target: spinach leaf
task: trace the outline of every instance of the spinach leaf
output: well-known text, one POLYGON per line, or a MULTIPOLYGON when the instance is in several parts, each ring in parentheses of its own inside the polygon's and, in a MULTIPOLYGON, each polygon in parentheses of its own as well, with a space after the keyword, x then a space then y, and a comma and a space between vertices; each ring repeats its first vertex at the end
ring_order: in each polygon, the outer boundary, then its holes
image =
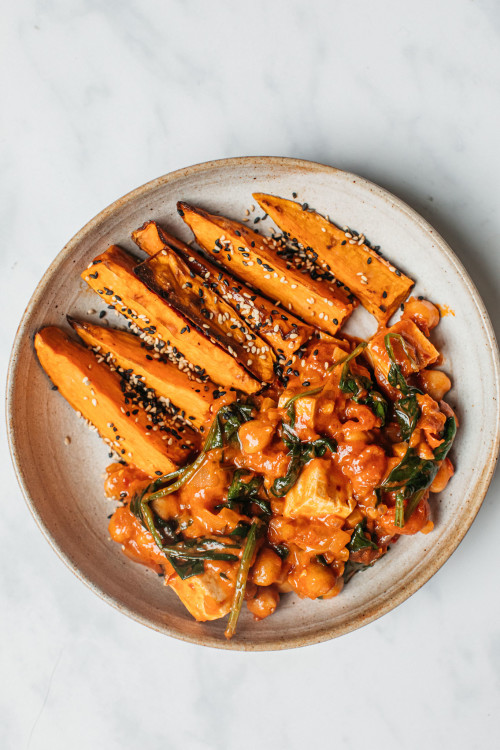
POLYGON ((289 554, 289 548, 284 544, 276 544, 268 543, 270 548, 283 560, 287 558, 289 554))
POLYGON ((457 426, 456 419, 452 416, 446 418, 446 420, 443 431, 443 440, 445 441, 434 450, 434 457, 436 461, 442 461, 447 455, 452 446, 457 430, 457 426))
POLYGON ((233 545, 221 542, 211 539, 198 539, 179 543, 178 545, 169 547, 163 547, 163 551, 174 569, 183 580, 194 575, 198 575, 204 572, 204 561, 208 560, 234 562, 238 561, 238 556, 233 554, 222 551, 225 548, 235 548, 240 549, 238 544, 233 545))
POLYGON ((355 552, 367 548, 378 550, 378 545, 373 541, 367 538, 365 535, 366 520, 363 520, 355 526, 351 539, 347 546, 349 550, 355 552))
POLYGON ((394 413, 399 424, 402 440, 408 442, 417 424, 420 414, 420 409, 416 398, 416 394, 412 394, 399 399, 394 405, 394 413))
POLYGON ((356 573, 367 569, 373 566, 374 562, 368 565, 367 565, 349 560, 345 564, 344 570, 343 574, 344 584, 347 584, 356 573))
POLYGON ((247 476, 252 473, 246 469, 237 469, 234 473, 232 481, 228 491, 228 501, 240 499, 244 500, 257 494, 262 486, 263 482, 263 477, 254 475, 252 479, 246 482, 241 479, 243 476, 247 476))
POLYGON ((377 494, 385 492, 397 492, 396 499, 395 525, 401 527, 408 521, 432 483, 438 471, 440 463, 447 455, 453 443, 457 429, 455 417, 451 416, 447 418, 444 426, 443 435, 444 442, 434 450, 434 459, 421 459, 413 448, 408 448, 401 462, 392 470, 388 476, 377 489, 377 494))
POLYGON ((339 383, 339 387, 342 392, 350 396, 354 402, 368 406, 381 421, 383 427, 385 423, 388 407, 387 401, 375 387, 371 378, 360 374, 353 373, 350 366, 350 362, 366 348, 367 342, 363 342, 355 348, 353 352, 344 359, 344 365, 339 383))
POLYGON ((271 490, 276 497, 282 497, 291 489, 298 479, 304 465, 315 457, 322 457, 328 449, 334 453, 338 447, 334 439, 326 437, 321 437, 312 442, 301 442, 299 438, 293 430, 287 424, 282 422, 282 439, 289 451, 290 461, 287 471, 285 475, 274 480, 271 490))
POLYGON ((234 529, 229 534, 229 536, 239 538, 245 538, 248 534, 251 525, 241 520, 234 529))
POLYGON ((252 479, 246 482, 242 481, 241 477, 252 473, 245 469, 237 469, 234 473, 232 482, 228 491, 227 507, 232 508, 237 505, 253 503, 261 509, 265 515, 271 515, 271 508, 269 502, 262 498, 258 494, 262 487, 263 483, 263 477, 254 475, 252 479))
POLYGON ((388 375, 388 380, 389 384, 398 389, 401 393, 404 396, 396 402, 394 406, 394 412, 398 423, 400 427, 402 439, 407 442, 410 438, 415 428, 420 416, 420 410, 416 396, 423 392, 415 387, 408 384, 404 376, 400 367, 396 361, 391 340, 392 339, 399 341, 413 369, 418 367, 408 347, 407 343, 401 334, 393 333, 387 333, 384 338, 384 342, 387 353, 391 363, 388 375))

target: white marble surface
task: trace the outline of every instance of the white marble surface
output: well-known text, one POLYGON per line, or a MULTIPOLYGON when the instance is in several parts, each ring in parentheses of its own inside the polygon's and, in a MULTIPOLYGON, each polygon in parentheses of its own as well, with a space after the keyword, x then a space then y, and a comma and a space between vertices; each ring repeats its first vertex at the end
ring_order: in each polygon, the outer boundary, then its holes
MULTIPOLYGON (((90 0, 3 1, 0 34, 2 111, 1 128, 1 295, 4 313, 0 334, 2 381, 17 323, 38 279, 68 238, 104 206, 134 187, 158 175, 192 163, 226 156, 268 154, 309 158, 360 173, 401 196, 437 227, 468 267, 498 329, 499 237, 500 6, 493 0, 422 0, 417 4, 395 0, 234 2, 191 0, 97 2, 90 0)), ((167 639, 134 623, 103 603, 72 576, 43 539, 22 500, 2 434, 0 626, 0 748, 5 749, 169 748, 182 750, 327 747, 346 748, 476 748, 494 745, 500 729, 500 611, 498 579, 499 478, 494 482, 476 522, 453 557, 423 589, 383 619, 336 641, 291 652, 245 654, 207 650, 167 639)))

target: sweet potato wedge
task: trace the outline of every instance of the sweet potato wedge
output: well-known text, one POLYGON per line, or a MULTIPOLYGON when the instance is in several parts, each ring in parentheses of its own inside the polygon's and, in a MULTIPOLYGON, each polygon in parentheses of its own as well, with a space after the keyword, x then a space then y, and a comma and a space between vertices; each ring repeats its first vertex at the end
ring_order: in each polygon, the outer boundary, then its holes
POLYGON ((337 278, 351 290, 365 308, 380 322, 384 324, 406 298, 414 282, 399 271, 367 245, 346 236, 344 231, 313 210, 304 210, 298 202, 256 192, 253 197, 281 230, 297 240, 306 247, 311 247, 318 255, 319 259, 337 278))
POLYGON ((156 222, 150 221, 132 233, 133 239, 142 250, 152 256, 162 250, 174 250, 185 262, 191 270, 210 284, 210 288, 217 292, 239 315, 252 330, 256 332, 268 343, 279 358, 291 354, 298 349, 309 339, 313 332, 313 328, 305 324, 289 312, 284 310, 225 272, 222 268, 211 263, 207 258, 164 230, 156 222), (297 334, 297 338, 290 340, 290 334, 297 334))
POLYGON ((250 393, 258 391, 262 386, 235 359, 216 343, 211 342, 203 332, 193 325, 178 311, 166 301, 148 288, 134 273, 137 260, 117 246, 113 245, 94 260, 92 265, 82 273, 82 278, 109 304, 117 311, 125 316, 150 337, 165 342, 164 352, 177 356, 180 352, 188 361, 197 366, 200 373, 206 373, 212 381, 228 388, 232 387, 250 393))
POLYGON ((270 383, 275 377, 274 369, 275 359, 274 352, 257 334, 251 331, 235 310, 210 286, 209 282, 196 275, 173 250, 162 250, 135 268, 135 273, 149 288, 165 300, 224 349, 246 365, 249 371, 262 382, 270 383))
MULTIPOLYGON (((178 211, 194 233, 197 241, 204 250, 214 254, 216 260, 236 275, 260 290, 272 300, 279 300, 288 309, 308 323, 333 335, 353 310, 356 303, 349 300, 345 292, 334 284, 303 274, 275 253, 271 241, 244 225, 217 215, 212 215, 200 209, 179 201, 178 211)), ((297 335, 291 334, 292 340, 297 335)))
POLYGON ((385 337, 387 333, 400 334, 410 348, 415 365, 412 366, 397 340, 391 340, 395 358, 400 366, 402 372, 406 377, 427 367, 436 362, 439 357, 439 353, 430 341, 411 320, 404 318, 390 327, 382 329, 371 339, 365 352, 372 364, 377 381, 389 392, 393 394, 394 390, 388 383, 388 375, 391 364, 385 345, 385 337))
POLYGON ((166 360, 150 346, 146 346, 144 342, 134 334, 104 327, 85 321, 78 321, 68 318, 71 325, 82 340, 99 355, 112 361, 116 367, 125 371, 129 370, 149 388, 153 389, 158 397, 165 399, 179 408, 195 428, 204 427, 210 417, 210 407, 217 403, 218 389, 212 382, 201 383, 189 378, 188 371, 181 371, 171 360, 166 360))
POLYGON ((152 418, 140 404, 131 404, 122 390, 120 376, 106 365, 98 363, 95 356, 91 351, 69 337, 62 329, 52 326, 41 329, 35 336, 35 348, 41 365, 54 384, 72 407, 95 427, 100 435, 123 460, 136 466, 152 476, 158 471, 166 473, 186 463, 194 449, 199 447, 199 436, 192 429, 177 435, 175 428, 153 425, 152 418))

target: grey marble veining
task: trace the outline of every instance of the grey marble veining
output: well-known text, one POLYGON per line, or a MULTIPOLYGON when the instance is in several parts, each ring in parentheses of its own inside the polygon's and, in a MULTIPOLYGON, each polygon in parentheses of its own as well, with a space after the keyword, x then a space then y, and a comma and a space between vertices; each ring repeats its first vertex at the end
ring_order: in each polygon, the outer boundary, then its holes
MULTIPOLYGON (((1 45, 1 290, 4 312, 0 335, 0 362, 4 382, 10 348, 19 318, 40 276, 69 238, 100 209, 135 186, 173 169, 214 158, 254 154, 300 156, 357 172, 396 193, 424 215, 447 239, 472 274, 498 331, 499 239, 500 6, 493 0, 422 0, 418 5, 399 2, 256 0, 251 4, 195 0, 73 1, 2 3, 1 45)), ((459 750, 491 745, 499 733, 500 612, 498 576, 499 481, 496 477, 475 524, 451 559, 428 584, 397 610, 363 629, 329 643, 284 653, 241 654, 202 649, 152 633, 108 607, 74 578, 47 545, 22 502, 2 432, 2 509, 0 525, 1 668, 0 745, 5 750, 63 748, 222 750, 261 748, 452 748, 459 750)))

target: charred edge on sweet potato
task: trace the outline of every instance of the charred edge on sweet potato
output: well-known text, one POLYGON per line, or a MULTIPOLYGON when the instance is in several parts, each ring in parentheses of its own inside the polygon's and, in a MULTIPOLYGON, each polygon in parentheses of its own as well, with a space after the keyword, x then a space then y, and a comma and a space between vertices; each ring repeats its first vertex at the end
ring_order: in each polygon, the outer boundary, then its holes
POLYGON ((261 193, 255 193, 253 197, 279 228, 289 236, 299 241, 302 245, 311 247, 317 254, 321 263, 328 266, 336 277, 351 290, 365 308, 381 323, 385 323, 407 297, 414 282, 382 257, 364 242, 362 236, 358 239, 341 229, 324 217, 312 210, 306 210, 297 202, 261 193))
POLYGON ((241 223, 213 214, 179 201, 178 206, 182 212, 182 218, 191 227, 198 243, 207 251, 216 255, 218 261, 235 274, 258 288, 271 299, 280 300, 285 307, 308 323, 334 336, 358 303, 332 282, 313 278, 292 267, 274 251, 268 239, 241 223))
POLYGON ((105 358, 109 356, 115 365, 126 372, 132 371, 147 387, 153 389, 157 396, 166 400, 182 411, 186 420, 196 428, 204 427, 211 416, 211 408, 220 396, 227 394, 209 381, 202 383, 190 378, 187 371, 182 371, 171 361, 163 357, 151 346, 147 346, 138 336, 127 332, 108 328, 85 321, 79 321, 68 317, 68 321, 81 339, 99 355, 105 358))
POLYGON ((305 324, 278 304, 267 299, 253 289, 227 273, 224 268, 213 263, 206 256, 167 232, 154 221, 149 221, 132 233, 133 239, 144 252, 153 255, 163 249, 176 252, 191 270, 206 281, 240 316, 251 329, 256 332, 272 347, 278 358, 295 353, 313 334, 313 327, 305 324), (296 334, 297 338, 291 339, 290 334, 296 334))
POLYGON ((165 343, 165 351, 178 359, 181 354, 185 361, 191 363, 200 377, 206 374, 213 382, 231 389, 236 389, 249 393, 257 392, 262 386, 252 377, 243 366, 239 363, 219 345, 211 342, 204 332, 192 323, 179 311, 158 295, 149 289, 133 272, 138 260, 113 244, 94 260, 92 265, 82 273, 82 277, 94 291, 115 310, 126 317, 146 335, 165 343))
POLYGON ((210 287, 209 283, 192 272, 182 259, 173 250, 162 250, 135 268, 135 273, 149 288, 172 305, 233 356, 237 358, 262 382, 269 383, 274 379, 274 354, 268 345, 256 334, 250 331, 240 316, 210 287))
POLYGON ((193 452, 200 448, 199 434, 188 428, 182 428, 177 424, 170 423, 155 430, 152 418, 140 403, 132 403, 122 387, 122 379, 104 363, 98 362, 93 352, 69 337, 63 330, 51 325, 38 332, 35 337, 35 347, 39 361, 47 374, 70 405, 96 428, 98 432, 122 460, 134 465, 153 477, 159 471, 166 473, 185 463, 193 452))

